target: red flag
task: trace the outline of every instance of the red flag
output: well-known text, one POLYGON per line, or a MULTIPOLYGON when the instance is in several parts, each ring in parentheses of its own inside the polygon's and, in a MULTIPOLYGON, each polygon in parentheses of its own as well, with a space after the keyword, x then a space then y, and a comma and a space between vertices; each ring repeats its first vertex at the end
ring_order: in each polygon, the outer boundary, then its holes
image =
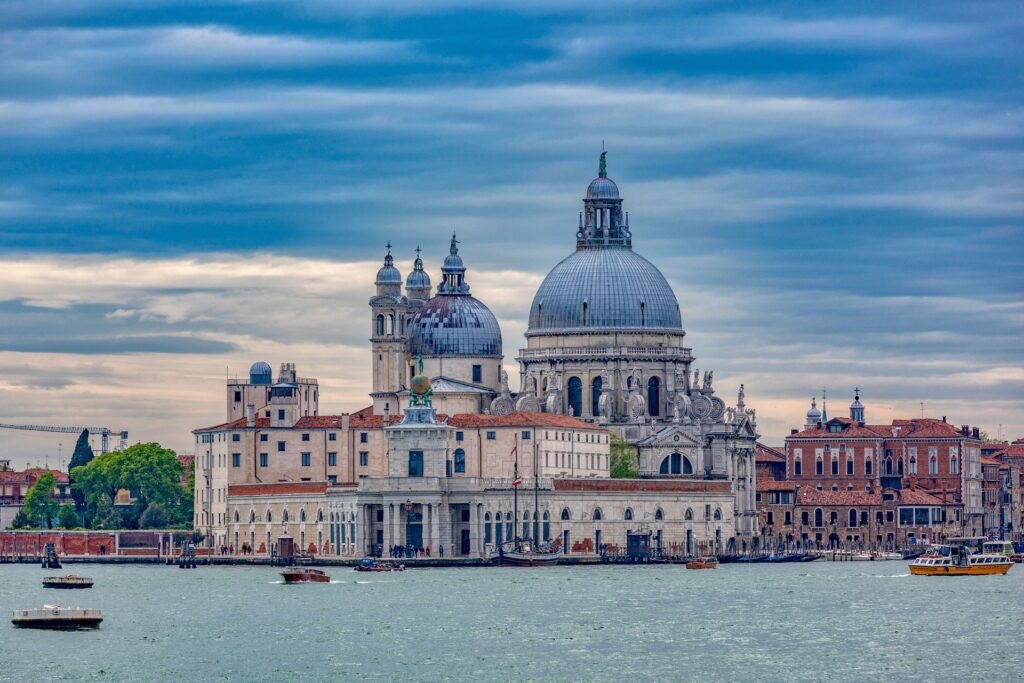
POLYGON ((523 483, 522 482, 521 478, 517 477, 516 477, 512 484, 513 487, 517 487, 521 485, 523 483))

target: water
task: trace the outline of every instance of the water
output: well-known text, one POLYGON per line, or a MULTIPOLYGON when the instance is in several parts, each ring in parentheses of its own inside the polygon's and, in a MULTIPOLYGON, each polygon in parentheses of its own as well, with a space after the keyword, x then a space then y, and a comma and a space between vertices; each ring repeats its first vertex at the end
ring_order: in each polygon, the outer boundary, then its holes
POLYGON ((328 568, 334 583, 284 586, 273 568, 127 566, 65 565, 96 580, 96 588, 82 591, 46 591, 39 582, 48 572, 32 565, 0 566, 0 681, 73 680, 77 681, 490 680, 879 681, 1020 680, 1024 666, 1024 565, 1001 577, 910 577, 904 562, 818 564, 724 566, 712 571, 688 571, 680 566, 624 567, 562 567, 546 569, 425 569, 396 574, 359 574, 348 568, 328 568), (6 621, 12 609, 54 603, 102 608, 106 620, 98 631, 52 632, 13 629, 6 621))

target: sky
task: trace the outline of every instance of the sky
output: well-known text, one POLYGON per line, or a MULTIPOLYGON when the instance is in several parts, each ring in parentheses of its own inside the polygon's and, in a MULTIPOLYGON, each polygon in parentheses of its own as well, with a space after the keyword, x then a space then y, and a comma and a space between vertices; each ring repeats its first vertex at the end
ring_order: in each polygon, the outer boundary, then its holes
MULTIPOLYGON (((1024 8, 1018 3, 793 3, 522 0, 508 5, 460 0, 233 2, 6 0, 0 11, 0 423, 105 426, 185 452, 193 451, 192 429, 224 420, 224 376, 244 376, 252 361, 295 362, 301 375, 320 378, 322 413, 356 410, 369 404, 369 296, 388 240, 404 275, 419 244, 435 284, 451 232, 458 233, 473 293, 491 307, 502 325, 506 366, 514 380, 530 302, 545 273, 573 249, 578 212, 603 144, 630 217, 635 249, 662 269, 676 292, 697 367, 714 370, 719 396, 732 398, 742 382, 766 443, 777 445, 827 387, 829 415, 844 415, 857 386, 872 423, 925 414, 1011 438, 1024 436, 1024 40, 1024 8)), ((75 435, 0 430, 0 457, 17 465, 66 463, 75 435)))

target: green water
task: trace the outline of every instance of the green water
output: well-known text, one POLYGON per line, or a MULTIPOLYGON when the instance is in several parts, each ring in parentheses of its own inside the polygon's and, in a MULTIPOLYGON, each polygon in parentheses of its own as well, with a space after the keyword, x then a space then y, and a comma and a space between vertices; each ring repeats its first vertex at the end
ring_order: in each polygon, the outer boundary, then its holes
POLYGON ((688 571, 680 566, 523 569, 428 569, 388 575, 359 574, 341 566, 328 569, 335 583, 284 586, 273 568, 208 567, 185 571, 174 567, 69 565, 70 570, 96 579, 96 588, 83 591, 44 590, 39 582, 48 572, 31 565, 0 566, 0 681, 82 680, 97 681, 470 680, 923 681, 1015 681, 1024 679, 1024 566, 1017 566, 1005 577, 910 577, 904 562, 818 564, 723 566, 713 571, 688 571), (98 631, 52 632, 14 629, 7 621, 10 610, 57 601, 64 605, 101 608, 106 619, 98 631))

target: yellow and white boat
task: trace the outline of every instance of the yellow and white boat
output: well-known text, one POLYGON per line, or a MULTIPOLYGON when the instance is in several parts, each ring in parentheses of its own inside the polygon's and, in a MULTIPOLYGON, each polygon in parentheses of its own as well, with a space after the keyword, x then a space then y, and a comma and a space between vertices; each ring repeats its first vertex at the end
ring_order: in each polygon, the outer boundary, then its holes
POLYGON ((943 576, 957 576, 1006 574, 1013 565, 1012 561, 1004 555, 988 554, 972 554, 968 548, 961 546, 949 546, 943 548, 944 554, 926 554, 914 560, 909 566, 912 575, 943 576))

